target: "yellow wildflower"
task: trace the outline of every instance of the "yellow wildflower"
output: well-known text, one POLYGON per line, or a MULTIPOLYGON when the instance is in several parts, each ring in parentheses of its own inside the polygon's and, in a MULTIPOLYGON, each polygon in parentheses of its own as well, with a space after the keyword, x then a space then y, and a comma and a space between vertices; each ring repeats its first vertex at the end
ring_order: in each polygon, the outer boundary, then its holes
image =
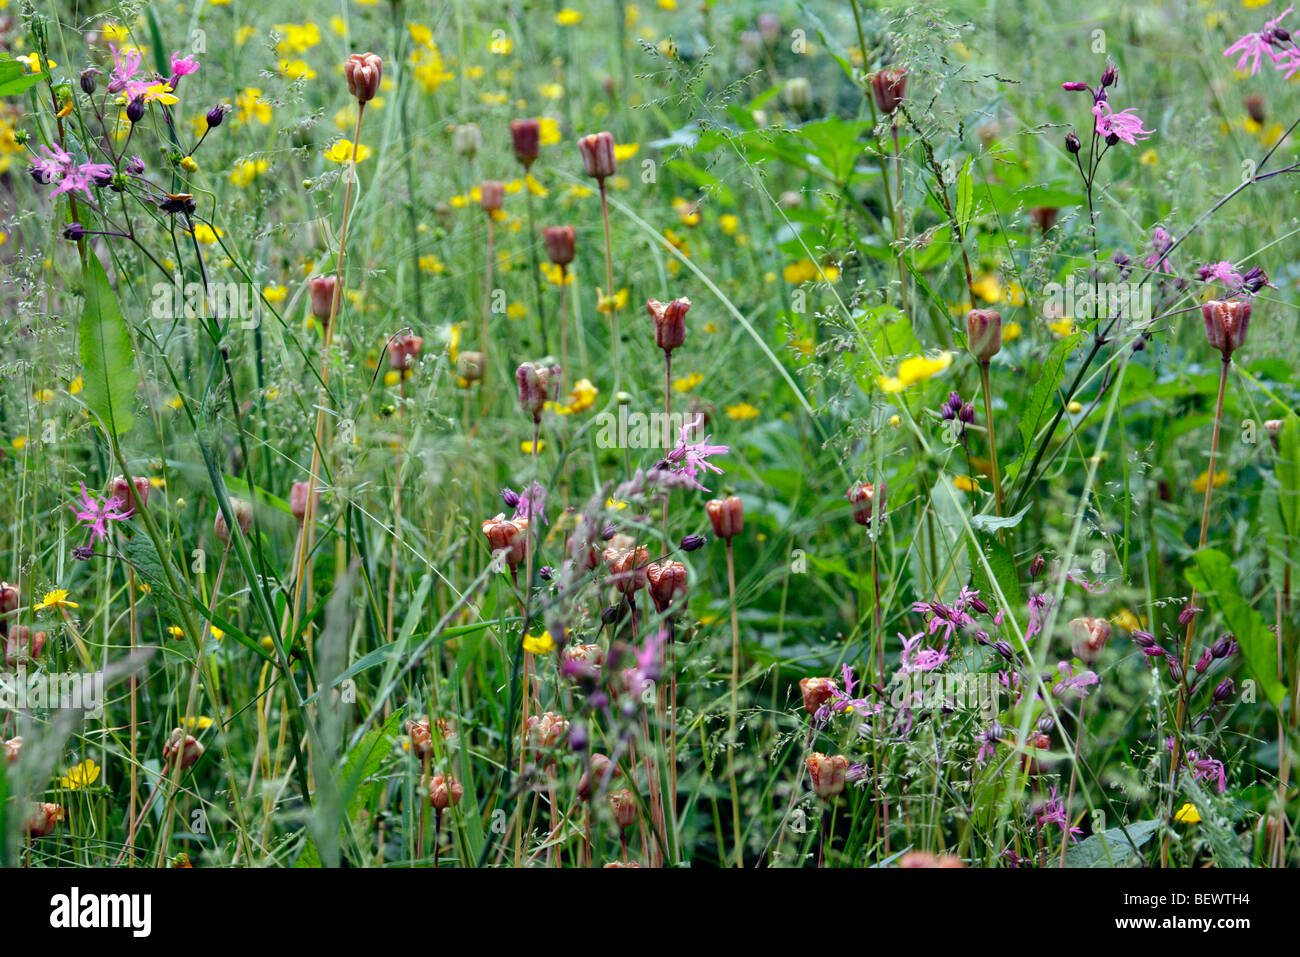
POLYGON ((60 786, 69 790, 77 790, 91 785, 100 777, 100 768, 93 760, 87 759, 69 768, 60 779, 60 786))
POLYGON ((555 643, 549 631, 543 631, 540 636, 526 635, 523 641, 524 650, 533 654, 547 654, 553 651, 555 647, 555 643))
POLYGON ((54 608, 79 608, 78 604, 68 601, 68 592, 64 589, 56 589, 46 593, 41 602, 34 607, 35 612, 54 608))
POLYGON ((725 414, 730 418, 737 421, 742 421, 755 418, 760 414, 760 410, 749 403, 742 402, 735 405, 729 406, 724 408, 725 414))

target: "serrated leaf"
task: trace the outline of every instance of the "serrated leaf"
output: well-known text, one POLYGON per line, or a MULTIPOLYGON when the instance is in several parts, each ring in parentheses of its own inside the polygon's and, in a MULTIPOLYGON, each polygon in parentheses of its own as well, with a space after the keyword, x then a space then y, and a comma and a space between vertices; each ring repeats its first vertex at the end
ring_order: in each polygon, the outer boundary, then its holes
POLYGON ((132 427, 137 381, 131 339, 114 291, 98 258, 92 253, 87 256, 84 269, 85 303, 78 329, 78 346, 83 369, 83 401, 113 436, 121 436, 132 427))
POLYGON ((1187 570, 1186 577, 1200 595, 1204 596, 1212 609, 1219 614, 1236 637, 1248 670, 1264 695, 1278 707, 1287 692, 1277 679, 1278 663, 1276 638, 1258 611, 1250 606, 1240 592, 1237 575, 1227 555, 1219 550, 1206 548, 1194 555, 1195 566, 1187 570))

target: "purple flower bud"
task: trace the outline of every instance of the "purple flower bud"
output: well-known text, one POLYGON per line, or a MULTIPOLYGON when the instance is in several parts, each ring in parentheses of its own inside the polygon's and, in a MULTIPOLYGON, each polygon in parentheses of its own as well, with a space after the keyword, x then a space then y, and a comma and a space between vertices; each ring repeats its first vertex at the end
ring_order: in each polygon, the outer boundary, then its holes
POLYGON ((1013 659, 1013 650, 1011 645, 1005 640, 998 640, 993 646, 999 655, 1009 662, 1013 659))
POLYGON ((1089 90, 1088 84, 1078 81, 1068 81, 1063 83, 1062 84, 1062 89, 1069 92, 1077 92, 1089 90))
POLYGON ((1196 615, 1201 609, 1190 604, 1183 608, 1178 617, 1179 626, 1186 627, 1192 622, 1196 615))
POLYGON ((503 488, 500 493, 502 499, 506 507, 513 509, 518 506, 520 499, 519 494, 508 488, 503 488))
POLYGON ((1065 145, 1068 151, 1072 154, 1078 154, 1081 149, 1081 143, 1077 135, 1073 132, 1068 132, 1065 138, 1065 145))
POLYGON ((1153 644, 1142 648, 1143 654, 1152 659, 1166 655, 1165 649, 1158 645, 1153 644))
POLYGON ((610 625, 619 619, 620 606, 616 604, 607 606, 601 610, 601 620, 606 625, 610 625))
POLYGON ((681 540, 680 546, 683 551, 691 552, 697 550, 705 545, 707 540, 704 536, 692 534, 689 534, 681 540))
POLYGON ((1181 663, 1171 654, 1166 654, 1166 662, 1169 674, 1173 681, 1181 683, 1184 679, 1184 674, 1181 663))
POLYGON ((126 112, 128 120, 133 123, 138 123, 143 118, 145 111, 145 104, 143 96, 135 96, 128 105, 126 112))
POLYGON ((1101 78, 1100 84, 1103 88, 1112 86, 1117 83, 1118 71, 1114 64, 1108 61, 1104 72, 1101 78))
POLYGON ((1234 638, 1231 634, 1227 634, 1215 641, 1211 647, 1211 654, 1216 659, 1221 659, 1227 656, 1231 653, 1234 638))
POLYGON ((548 566, 542 566, 539 570, 539 576, 545 581, 551 581, 555 572, 551 566, 547 565, 548 566))
POLYGON ((1036 579, 1043 571, 1046 565, 1046 561, 1041 554, 1038 554, 1031 560, 1028 571, 1031 579, 1036 579))
POLYGON ((1235 690, 1234 680, 1230 677, 1228 677, 1218 684, 1213 693, 1213 700, 1218 703, 1222 703, 1232 696, 1235 690))
POLYGON ((1149 648, 1155 645, 1155 637, 1148 632, 1139 630, 1132 633, 1132 640, 1141 648, 1149 648))
POLYGON ((226 114, 230 109, 229 105, 225 104, 218 104, 209 110, 206 115, 206 121, 209 128, 215 128, 221 125, 226 114))
POLYGON ((1203 674, 1208 668, 1212 660, 1211 650, 1205 649, 1195 664, 1195 670, 1198 675, 1203 674))
POLYGON ((86 231, 80 222, 70 222, 64 229, 63 234, 64 238, 73 241, 79 241, 85 236, 86 231))

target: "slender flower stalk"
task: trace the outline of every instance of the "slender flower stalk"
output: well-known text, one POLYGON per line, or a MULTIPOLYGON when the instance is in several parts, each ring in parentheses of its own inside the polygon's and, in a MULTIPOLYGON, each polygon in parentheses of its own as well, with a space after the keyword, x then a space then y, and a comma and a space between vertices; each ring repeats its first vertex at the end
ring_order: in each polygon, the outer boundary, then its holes
MULTIPOLYGON (((1252 309, 1250 302, 1241 300, 1211 300, 1202 306, 1208 342, 1221 353, 1222 359, 1214 416, 1205 493, 1197 549, 1204 549, 1207 539, 1225 394, 1233 350, 1244 343, 1252 309)), ((1171 756, 1168 814, 1172 821, 1182 761, 1185 750, 1183 736, 1189 709, 1190 688, 1187 677, 1190 673, 1192 638, 1196 620, 1196 614, 1188 614, 1182 649, 1181 668, 1171 756)), ((1169 835, 1165 834, 1161 855, 1163 867, 1169 865, 1169 835)), ((1197 595, 1194 588, 1187 608, 1194 609, 1197 595)))
MULTIPOLYGON (((373 98, 378 88, 382 64, 375 54, 367 54, 357 60, 356 55, 344 64, 350 90, 357 99, 358 110, 352 142, 352 151, 346 181, 338 251, 335 264, 334 278, 320 354, 320 374, 321 384, 315 425, 312 455, 308 478, 310 489, 319 488, 321 475, 332 344, 337 323, 344 281, 343 267, 346 251, 353 192, 366 103, 373 98)), ((308 558, 313 550, 317 499, 315 495, 309 495, 298 552, 294 564, 294 598, 291 610, 291 634, 296 634, 302 610, 302 596, 309 573, 308 558)))

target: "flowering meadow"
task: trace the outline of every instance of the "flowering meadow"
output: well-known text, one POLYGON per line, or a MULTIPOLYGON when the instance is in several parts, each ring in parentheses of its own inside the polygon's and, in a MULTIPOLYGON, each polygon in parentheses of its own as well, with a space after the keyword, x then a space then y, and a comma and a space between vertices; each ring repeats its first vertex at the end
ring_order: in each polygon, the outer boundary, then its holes
POLYGON ((603 0, 599 2, 168 0, 90 4, 11 0, 0 7, 0 857, 7 867, 1277 868, 1299 863, 1300 378, 1296 375, 1300 172, 1300 15, 1277 0, 1165 0, 1082 11, 1061 1, 904 3, 869 0, 603 0))

